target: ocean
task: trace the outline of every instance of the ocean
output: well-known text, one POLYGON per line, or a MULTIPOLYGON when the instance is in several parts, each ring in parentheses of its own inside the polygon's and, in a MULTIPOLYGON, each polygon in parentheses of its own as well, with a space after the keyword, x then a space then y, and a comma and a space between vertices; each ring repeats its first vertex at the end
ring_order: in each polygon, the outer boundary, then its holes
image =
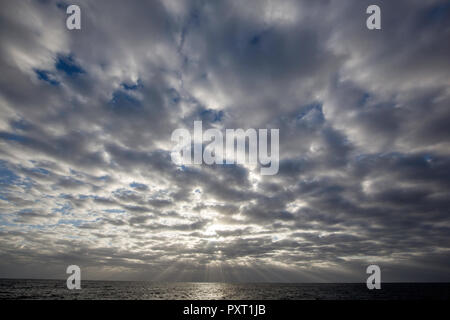
POLYGON ((162 283, 139 281, 81 281, 81 290, 68 290, 65 280, 37 280, 15 279, 0 279, 0 299, 113 299, 122 300, 126 299, 171 300, 375 300, 395 300, 450 299, 450 283, 382 283, 381 290, 368 290, 365 283, 339 283, 305 283, 299 284, 277 283, 203 283, 187 282, 162 283))

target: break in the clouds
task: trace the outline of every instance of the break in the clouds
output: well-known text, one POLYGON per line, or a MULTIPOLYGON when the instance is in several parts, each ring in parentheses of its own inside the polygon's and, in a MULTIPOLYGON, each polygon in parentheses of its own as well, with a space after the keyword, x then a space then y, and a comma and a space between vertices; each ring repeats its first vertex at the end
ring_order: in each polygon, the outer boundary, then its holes
POLYGON ((84 278, 201 281, 364 281, 366 265, 379 264, 383 281, 450 281, 450 7, 446 1, 179 1, 75 1, 81 7, 81 30, 66 30, 66 2, 56 1, 10 1, 2 1, 0 20, 0 277, 64 278, 67 265, 80 265, 84 278), (280 128, 280 164, 277 176, 261 176, 259 170, 240 165, 176 166, 171 160, 171 133, 177 128, 192 129, 194 120, 202 120, 204 128, 280 128), (366 29, 366 6, 377 3, 382 10, 382 30, 366 29))

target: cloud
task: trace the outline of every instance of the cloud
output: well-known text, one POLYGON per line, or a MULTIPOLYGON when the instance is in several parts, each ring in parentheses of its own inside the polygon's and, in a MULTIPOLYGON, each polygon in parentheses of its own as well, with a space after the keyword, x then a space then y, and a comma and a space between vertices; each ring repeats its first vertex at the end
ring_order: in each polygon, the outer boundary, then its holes
POLYGON ((68 264, 79 264, 87 278, 186 281, 288 281, 339 282, 364 281, 366 265, 379 264, 385 281, 449 281, 449 241, 450 149, 449 112, 450 46, 448 42, 450 8, 442 1, 378 1, 382 11, 382 31, 368 31, 365 25, 367 1, 331 2, 330 1, 268 1, 182 1, 127 1, 81 1, 82 31, 70 31, 65 28, 66 8, 57 1, 5 2, 0 18, 0 71, 0 277, 28 277, 63 278, 68 264), (171 162, 171 132, 178 127, 192 130, 194 120, 202 120, 205 128, 280 128, 280 164, 277 176, 259 176, 259 170, 239 165, 205 165, 178 167, 171 162))

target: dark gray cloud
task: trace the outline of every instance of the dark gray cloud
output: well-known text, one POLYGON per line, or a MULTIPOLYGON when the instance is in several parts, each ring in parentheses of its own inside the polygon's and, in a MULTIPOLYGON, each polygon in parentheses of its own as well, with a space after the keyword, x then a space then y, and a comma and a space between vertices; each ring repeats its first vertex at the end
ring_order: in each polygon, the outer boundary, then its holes
POLYGON ((327 1, 165 1, 78 1, 82 11, 82 31, 68 31, 65 27, 65 8, 57 1, 4 1, 0 17, 0 244, 0 277, 64 278, 67 265, 78 264, 88 279, 138 279, 184 281, 365 281, 365 266, 376 263, 381 267, 384 281, 450 281, 449 225, 450 185, 450 61, 450 8, 445 1, 376 1, 382 11, 382 31, 370 31, 365 27, 366 9, 371 1, 349 1, 342 3, 327 1), (243 165, 175 167, 170 158, 172 131, 177 128, 192 130, 194 120, 202 120, 204 128, 280 128, 280 167, 277 176, 261 176, 258 170, 243 165))

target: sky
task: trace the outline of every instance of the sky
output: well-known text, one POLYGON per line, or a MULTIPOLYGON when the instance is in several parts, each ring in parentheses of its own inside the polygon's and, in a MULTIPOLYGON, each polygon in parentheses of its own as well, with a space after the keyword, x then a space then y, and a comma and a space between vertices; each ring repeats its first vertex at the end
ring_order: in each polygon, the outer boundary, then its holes
POLYGON ((178 1, 19 1, 2 1, 0 23, 0 278, 66 278, 66 266, 79 265, 83 279, 171 281, 294 282, 365 282, 367 265, 379 265, 382 281, 450 281, 450 4, 446 1, 429 0, 369 1, 282 0, 178 1), (201 120, 204 128, 279 128, 279 173, 270 176, 246 165, 175 165, 171 160, 171 133, 178 128, 192 129, 195 120, 201 120), (381 9, 381 30, 366 29, 366 7, 376 3, 381 9), (66 29, 67 5, 76 3, 81 9, 81 30, 66 29))

